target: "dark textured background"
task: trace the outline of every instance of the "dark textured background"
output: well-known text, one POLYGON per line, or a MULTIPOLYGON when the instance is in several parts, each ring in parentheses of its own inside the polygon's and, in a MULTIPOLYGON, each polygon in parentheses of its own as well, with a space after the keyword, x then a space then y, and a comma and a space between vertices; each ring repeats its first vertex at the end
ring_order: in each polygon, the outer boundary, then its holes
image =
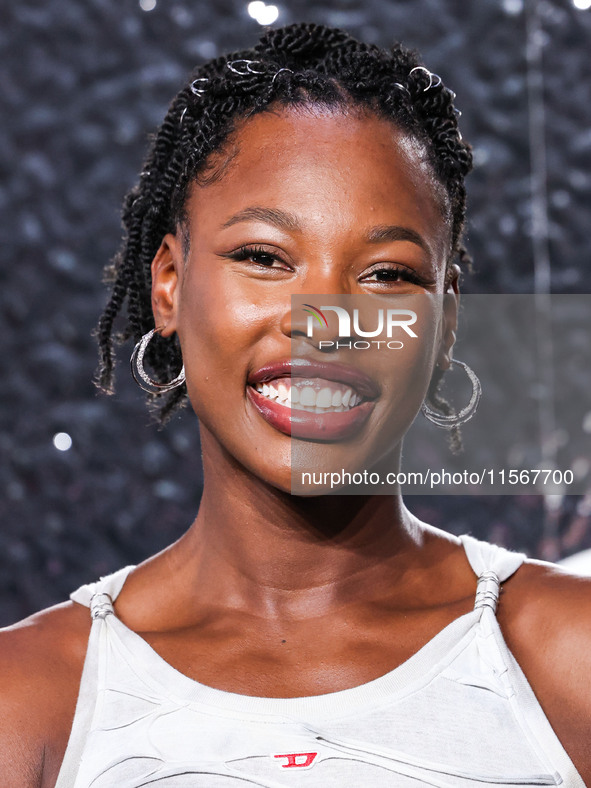
MULTIPOLYGON (((159 124, 170 100, 194 65, 221 52, 254 44, 261 29, 248 15, 244 1, 218 0, 214 3, 159 0, 153 11, 143 11, 136 0, 4 0, 0 8, 1 100, 0 148, 1 314, 0 625, 64 598, 70 590, 126 563, 136 563, 176 538, 193 520, 200 496, 200 459, 196 418, 185 413, 161 432, 151 426, 141 397, 122 362, 116 399, 98 395, 91 381, 96 364, 91 332, 105 299, 100 270, 116 249, 120 237, 119 204, 141 166, 149 133, 159 124), (72 450, 57 452, 51 439, 60 430, 72 435, 72 450)), ((395 38, 420 49, 427 64, 457 93, 463 134, 475 145, 476 168, 470 183, 469 246, 476 260, 476 272, 464 289, 475 292, 532 292, 536 260, 551 263, 551 288, 556 292, 589 292, 591 157, 591 11, 577 11, 569 0, 523 3, 519 0, 417 0, 310 3, 294 0, 279 3, 279 24, 304 20, 340 25, 359 37, 387 46, 395 38), (540 221, 532 239, 531 156, 533 146, 539 210, 547 198, 548 224, 540 221)), ((438 526, 495 540, 551 558, 591 545, 588 499, 570 498, 549 502, 533 497, 408 499, 412 508, 438 526)))

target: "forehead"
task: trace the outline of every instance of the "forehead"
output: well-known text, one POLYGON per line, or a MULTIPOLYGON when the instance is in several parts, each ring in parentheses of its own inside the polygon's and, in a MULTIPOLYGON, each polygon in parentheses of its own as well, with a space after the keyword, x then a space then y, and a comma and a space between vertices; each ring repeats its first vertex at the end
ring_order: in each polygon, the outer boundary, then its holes
POLYGON ((347 109, 306 106, 295 108, 281 108, 263 112, 240 122, 224 147, 210 158, 205 178, 193 184, 187 203, 189 217, 199 218, 198 226, 213 213, 229 215, 249 205, 280 207, 321 224, 324 216, 332 231, 349 230, 371 218, 374 224, 393 219, 392 212, 419 226, 421 230, 441 236, 443 244, 449 244, 450 216, 448 199, 444 188, 434 175, 423 144, 387 120, 368 112, 347 109))

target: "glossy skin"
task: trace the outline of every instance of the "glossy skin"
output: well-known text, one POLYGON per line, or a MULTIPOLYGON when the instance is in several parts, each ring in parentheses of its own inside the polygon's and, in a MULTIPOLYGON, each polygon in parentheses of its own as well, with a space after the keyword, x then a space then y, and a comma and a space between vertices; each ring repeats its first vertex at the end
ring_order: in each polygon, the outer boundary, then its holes
MULTIPOLYGON (((120 619, 144 637, 174 668, 205 684, 244 694, 283 697, 333 692, 371 680, 400 665, 452 620, 473 608, 476 580, 458 540, 415 520, 397 496, 322 496, 307 499, 289 495, 290 439, 267 424, 247 398, 247 376, 262 363, 290 356, 294 327, 289 312, 291 293, 362 293, 376 290, 375 267, 410 271, 411 279, 399 275, 387 285, 387 292, 457 292, 457 269, 447 266, 449 235, 444 199, 418 146, 378 118, 315 112, 268 112, 243 124, 221 180, 193 190, 188 202, 191 248, 185 259, 179 233, 165 237, 153 265, 153 305, 157 325, 181 338, 191 400, 201 422, 205 485, 200 511, 191 528, 179 541, 132 572, 115 606, 120 619), (301 227, 288 230, 251 220, 220 228, 232 216, 252 204, 295 213, 301 227), (374 246, 361 240, 367 228, 384 224, 409 227, 423 238, 424 248, 406 240, 374 246), (280 258, 231 259, 226 255, 246 243, 260 245, 280 258)), ((87 608, 67 602, 0 633, 0 788, 54 785, 69 737, 90 624, 87 608)), ((591 781, 591 753, 589 747, 591 582, 531 560, 504 584, 498 615, 506 639, 534 689, 550 721, 584 779, 591 781)), ((442 315, 428 363, 447 366, 454 338, 455 308, 442 315)), ((401 415, 401 430, 421 402, 401 415)))
MULTIPOLYGON (((292 294, 418 294, 443 292, 450 238, 448 224, 441 219, 445 208, 443 191, 433 178, 421 148, 386 122, 334 115, 320 119, 316 111, 281 116, 266 114, 251 119, 242 133, 238 150, 229 151, 230 163, 221 181, 194 191, 188 203, 191 252, 183 261, 176 238, 168 236, 153 266, 156 324, 166 326, 165 335, 177 330, 181 342, 190 398, 200 419, 205 454, 219 456, 220 444, 247 470, 283 490, 291 490, 291 440, 265 423, 247 395, 246 384, 249 374, 267 362, 291 357, 292 343, 303 332, 306 314, 290 312, 292 294), (288 214, 300 229, 277 228, 266 221, 250 219, 223 226, 252 205, 288 214), (375 227, 395 226, 413 230, 424 245, 406 240, 370 243, 363 240, 375 227), (230 256, 247 244, 267 253, 267 267, 230 256), (380 282, 384 276, 397 276, 399 281, 380 282), (361 131, 370 122, 371 136, 361 131), (366 155, 357 155, 360 144, 366 155), (308 144, 313 134, 317 144, 308 144)), ((388 435, 402 436, 418 411, 436 360, 448 366, 447 350, 453 341, 450 325, 442 348, 433 339, 420 344, 421 390, 409 396, 413 381, 403 388, 392 362, 388 353, 348 353, 343 362, 356 363, 369 374, 377 374, 382 393, 367 429, 352 444, 305 448, 309 466, 317 469, 320 456, 329 450, 338 468, 342 456, 361 466, 370 445, 389 426, 388 435)), ((429 337, 444 328, 429 325, 429 337)))

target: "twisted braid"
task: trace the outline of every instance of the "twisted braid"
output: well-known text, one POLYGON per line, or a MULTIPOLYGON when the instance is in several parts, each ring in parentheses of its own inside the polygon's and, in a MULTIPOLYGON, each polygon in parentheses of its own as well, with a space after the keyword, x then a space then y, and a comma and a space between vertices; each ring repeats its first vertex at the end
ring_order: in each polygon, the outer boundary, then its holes
MULTIPOLYGON (((199 67, 174 99, 153 143, 138 183, 125 198, 122 218, 126 233, 122 247, 106 271, 112 294, 95 330, 99 345, 98 385, 110 394, 113 390, 114 345, 132 336, 135 342, 154 326, 151 304, 151 264, 165 234, 183 227, 187 190, 192 181, 206 183, 220 176, 209 155, 221 150, 235 128, 237 121, 267 109, 271 104, 292 105, 315 103, 324 106, 361 106, 379 114, 424 143, 433 171, 445 188, 449 198, 453 253, 462 263, 470 262, 461 240, 465 217, 465 178, 472 165, 471 149, 459 136, 453 92, 433 80, 422 66, 417 54, 396 43, 388 50, 355 40, 346 31, 305 22, 267 31, 254 48, 218 57, 199 67), (114 334, 114 322, 127 300, 127 322, 121 334, 114 334), (240 61, 253 64, 240 69, 240 61)), ((177 338, 165 340, 156 334, 145 355, 157 378, 164 381, 175 377, 182 363, 177 338)), ((187 398, 184 386, 165 395, 151 396, 162 422, 187 398)), ((431 392, 433 404, 442 407, 434 386, 431 392)))

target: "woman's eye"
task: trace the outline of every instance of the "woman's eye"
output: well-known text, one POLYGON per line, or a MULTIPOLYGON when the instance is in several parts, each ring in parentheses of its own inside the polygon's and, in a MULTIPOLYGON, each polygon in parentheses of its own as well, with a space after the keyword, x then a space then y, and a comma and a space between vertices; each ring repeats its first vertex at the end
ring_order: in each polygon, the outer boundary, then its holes
POLYGON ((394 266, 375 269, 368 274, 363 281, 372 281, 386 284, 394 282, 403 281, 421 285, 425 284, 423 278, 411 269, 403 266, 394 266))
POLYGON ((277 255, 259 247, 249 247, 245 246, 238 249, 226 256, 238 261, 251 261, 255 264, 267 268, 284 268, 286 267, 282 260, 277 255))

